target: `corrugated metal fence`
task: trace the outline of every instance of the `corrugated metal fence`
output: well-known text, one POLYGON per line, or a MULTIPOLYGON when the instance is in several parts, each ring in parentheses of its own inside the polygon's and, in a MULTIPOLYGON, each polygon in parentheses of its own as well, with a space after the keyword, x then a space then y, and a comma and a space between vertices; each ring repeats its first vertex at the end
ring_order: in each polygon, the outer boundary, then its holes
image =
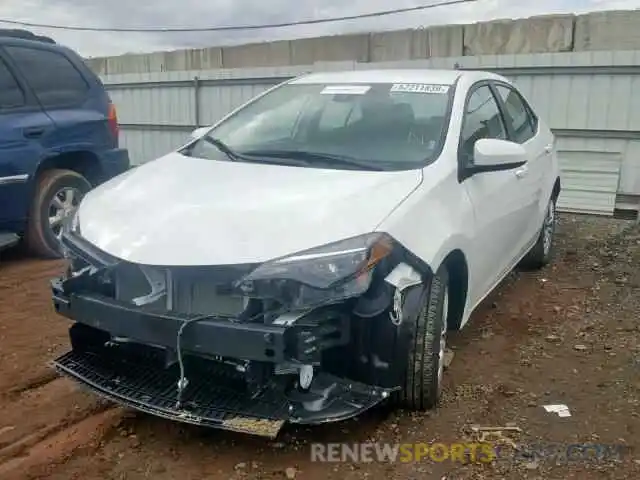
POLYGON ((171 72, 105 76, 103 80, 117 106, 122 127, 122 142, 130 150, 133 163, 140 164, 164 154, 181 145, 194 128, 212 124, 234 108, 275 84, 306 72, 329 70, 346 70, 380 68, 451 68, 457 63, 461 68, 486 69, 502 74, 516 83, 542 116, 549 122, 557 137, 565 189, 558 205, 564 210, 608 214, 612 213, 615 205, 619 208, 639 208, 633 204, 640 194, 640 94, 640 51, 617 51, 444 58, 411 61, 376 63, 336 62, 293 67, 171 72))

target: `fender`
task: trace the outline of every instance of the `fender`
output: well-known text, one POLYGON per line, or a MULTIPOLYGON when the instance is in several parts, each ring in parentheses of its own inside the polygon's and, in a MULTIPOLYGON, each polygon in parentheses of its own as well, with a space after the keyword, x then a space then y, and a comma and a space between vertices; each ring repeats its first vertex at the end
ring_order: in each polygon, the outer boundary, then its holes
POLYGON ((442 158, 428 168, 429 175, 425 174, 423 183, 408 196, 380 226, 379 230, 387 232, 423 263, 436 271, 453 251, 462 251, 467 263, 468 277, 462 315, 460 317, 463 325, 468 317, 474 294, 473 284, 476 259, 469 256, 476 227, 475 211, 467 192, 457 181, 457 165, 455 159, 448 163, 446 158, 442 158), (406 222, 406 218, 421 219, 415 222, 406 222), (442 164, 438 167, 440 160, 442 164))
POLYGON ((352 310, 352 340, 349 346, 335 353, 336 365, 340 365, 341 372, 349 371, 348 377, 385 389, 400 389, 405 379, 408 358, 407 353, 415 340, 417 322, 433 277, 433 271, 431 267, 399 243, 395 243, 391 258, 375 272, 372 287, 369 292, 356 300, 352 310), (389 280, 390 274, 401 264, 409 266, 415 276, 408 287, 402 288, 402 298, 400 320, 398 321, 394 296, 396 289, 389 280), (343 364, 348 357, 348 368, 343 364))
MULTIPOLYGON (((32 196, 35 192, 36 185, 35 180, 40 172, 48 168, 56 168, 58 160, 61 157, 71 155, 84 155, 90 158, 95 158, 95 163, 97 167, 99 163, 99 154, 96 152, 95 145, 87 142, 83 142, 68 145, 64 145, 47 150, 41 157, 36 164, 35 169, 30 176, 32 181, 30 185, 30 195, 32 196)), ((60 168, 70 168, 66 165, 60 165, 60 168)))
POLYGON ((408 353, 415 341, 417 321, 430 287, 432 277, 430 273, 420 284, 408 288, 403 295, 402 322, 397 326, 391 319, 391 308, 385 308, 383 312, 371 318, 354 318, 352 326, 354 337, 349 351, 344 352, 349 360, 349 376, 378 387, 390 389, 400 389, 405 381, 408 362, 408 353))

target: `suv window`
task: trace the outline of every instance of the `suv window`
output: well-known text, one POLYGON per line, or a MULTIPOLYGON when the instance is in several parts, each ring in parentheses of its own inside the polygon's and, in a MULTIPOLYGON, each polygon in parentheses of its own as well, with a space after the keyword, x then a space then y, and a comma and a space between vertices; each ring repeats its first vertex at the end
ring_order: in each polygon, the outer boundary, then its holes
POLYGON ((62 54, 46 50, 22 47, 9 46, 5 48, 27 80, 41 104, 45 107, 61 106, 79 103, 85 99, 89 86, 82 76, 71 62, 62 54))
POLYGON ((506 131, 500 111, 496 100, 491 90, 487 84, 479 87, 470 95, 464 115, 461 138, 462 138, 461 149, 461 153, 465 162, 473 163, 473 150, 476 141, 482 138, 486 138, 507 139, 506 131))
POLYGON ((496 88, 505 106, 507 118, 506 120, 511 123, 515 137, 512 139, 518 143, 524 143, 530 139, 535 135, 536 123, 525 103, 521 96, 513 89, 503 85, 496 85, 496 88))
POLYGON ((25 105, 25 99, 24 94, 17 81, 6 65, 4 61, 0 60, 0 110, 18 107, 25 105))

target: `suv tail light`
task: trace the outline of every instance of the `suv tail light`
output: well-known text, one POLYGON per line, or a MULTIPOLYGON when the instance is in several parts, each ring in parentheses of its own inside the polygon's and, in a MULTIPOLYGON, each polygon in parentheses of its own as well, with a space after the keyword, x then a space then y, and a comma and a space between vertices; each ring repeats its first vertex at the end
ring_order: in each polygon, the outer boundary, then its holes
POLYGON ((119 138, 119 128, 116 108, 114 104, 109 100, 108 113, 108 124, 117 146, 119 138))

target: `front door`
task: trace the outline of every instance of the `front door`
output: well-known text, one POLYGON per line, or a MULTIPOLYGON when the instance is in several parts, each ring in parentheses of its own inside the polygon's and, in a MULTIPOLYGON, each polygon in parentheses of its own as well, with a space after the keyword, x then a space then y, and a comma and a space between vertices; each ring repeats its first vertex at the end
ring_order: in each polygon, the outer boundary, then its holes
MULTIPOLYGON (((476 290, 469 293, 475 306, 493 287, 499 279, 512 265, 515 257, 522 248, 523 231, 528 225, 529 192, 522 189, 518 170, 478 173, 462 181, 474 206, 475 220, 475 227, 470 258, 476 265, 470 265, 469 271, 474 272, 475 278, 470 280, 471 288, 476 290)), ((474 142, 482 138, 508 139, 508 133, 495 96, 488 83, 480 83, 473 87, 469 93, 464 113, 459 155, 461 161, 468 165, 473 165, 474 142)))

